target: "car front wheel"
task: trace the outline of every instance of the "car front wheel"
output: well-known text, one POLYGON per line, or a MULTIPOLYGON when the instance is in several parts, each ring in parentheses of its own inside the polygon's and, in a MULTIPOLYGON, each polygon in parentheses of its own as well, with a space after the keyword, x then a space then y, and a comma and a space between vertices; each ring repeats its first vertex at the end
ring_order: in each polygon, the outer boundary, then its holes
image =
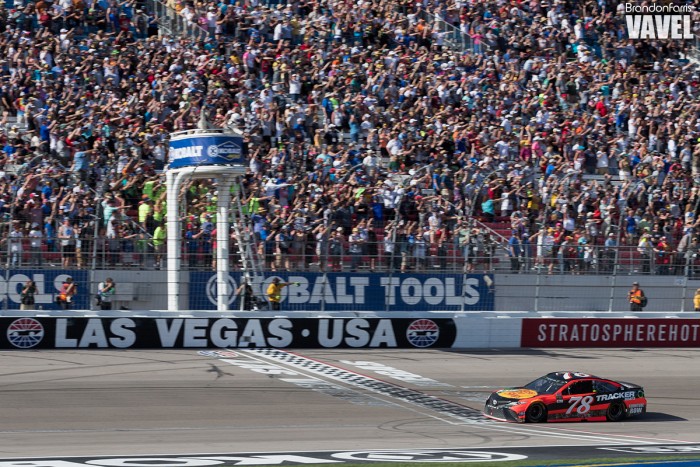
POLYGON ((543 404, 539 403, 532 403, 528 408, 526 412, 526 421, 530 423, 541 423, 546 421, 547 417, 547 411, 543 404))

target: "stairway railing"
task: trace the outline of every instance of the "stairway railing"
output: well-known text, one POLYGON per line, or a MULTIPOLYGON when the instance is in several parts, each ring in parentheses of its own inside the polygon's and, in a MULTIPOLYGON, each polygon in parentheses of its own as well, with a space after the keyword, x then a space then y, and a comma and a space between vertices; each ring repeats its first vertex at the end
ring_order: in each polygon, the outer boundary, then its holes
POLYGON ((209 39, 210 35, 208 31, 195 22, 190 22, 172 8, 158 0, 146 0, 146 4, 149 9, 154 12, 157 18, 159 27, 163 35, 167 35, 175 37, 185 36, 198 41, 209 39))

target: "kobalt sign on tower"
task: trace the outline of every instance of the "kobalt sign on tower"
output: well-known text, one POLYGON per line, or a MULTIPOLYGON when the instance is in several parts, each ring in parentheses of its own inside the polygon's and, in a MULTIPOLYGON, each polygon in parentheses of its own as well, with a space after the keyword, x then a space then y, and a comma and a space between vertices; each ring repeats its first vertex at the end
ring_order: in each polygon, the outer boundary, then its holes
POLYGON ((233 141, 228 141, 218 145, 213 145, 209 146, 207 150, 207 154, 211 157, 220 157, 231 160, 238 158, 242 152, 242 149, 240 145, 233 141))
POLYGON ((663 5, 655 3, 644 5, 625 3, 624 9, 628 35, 630 39, 682 40, 695 39, 692 30, 692 14, 696 8, 692 5, 663 5))
POLYGON ((210 134, 206 133, 199 133, 192 135, 178 135, 171 138, 169 145, 169 168, 179 168, 188 166, 245 164, 246 146, 241 136, 219 132, 210 134))

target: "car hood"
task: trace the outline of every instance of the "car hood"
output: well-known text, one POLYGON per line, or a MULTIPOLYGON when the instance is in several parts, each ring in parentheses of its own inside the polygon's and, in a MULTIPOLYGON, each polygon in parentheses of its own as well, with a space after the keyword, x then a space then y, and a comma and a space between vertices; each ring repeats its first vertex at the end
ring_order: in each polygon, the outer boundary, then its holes
POLYGON ((490 396, 490 400, 501 403, 514 402, 514 401, 530 399, 538 395, 536 391, 530 389, 519 387, 513 388, 507 388, 496 391, 490 396))

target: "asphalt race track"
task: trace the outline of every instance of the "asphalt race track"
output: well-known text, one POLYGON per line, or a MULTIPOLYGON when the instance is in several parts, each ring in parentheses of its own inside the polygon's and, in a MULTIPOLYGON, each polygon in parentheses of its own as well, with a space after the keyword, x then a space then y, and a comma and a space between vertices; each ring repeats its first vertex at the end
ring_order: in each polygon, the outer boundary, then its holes
POLYGON ((195 350, 129 351, 0 351, 0 467, 3 460, 20 457, 119 456, 240 453, 441 449, 464 448, 553 447, 539 450, 541 456, 560 458, 587 454, 576 446, 624 445, 643 451, 650 446, 700 442, 700 349, 634 350, 553 350, 539 351, 327 350, 275 351, 271 350, 201 351, 195 350), (620 423, 588 423, 533 425, 517 425, 486 420, 478 414, 488 393, 500 387, 523 384, 542 374, 557 370, 578 371, 644 385, 649 402, 649 414, 620 423))

